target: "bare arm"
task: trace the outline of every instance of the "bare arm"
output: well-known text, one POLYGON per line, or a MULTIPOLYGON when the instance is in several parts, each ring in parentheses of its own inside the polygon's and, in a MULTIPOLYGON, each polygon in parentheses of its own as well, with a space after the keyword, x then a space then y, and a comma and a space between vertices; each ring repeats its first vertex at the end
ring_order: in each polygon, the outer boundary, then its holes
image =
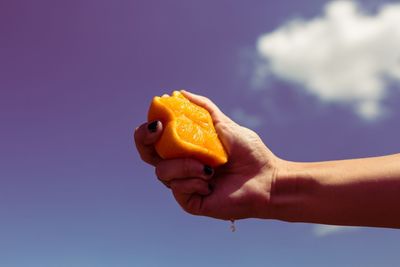
POLYGON ((276 219, 288 221, 306 222, 332 224, 400 228, 400 154, 388 156, 371 158, 311 163, 298 163, 282 161, 271 192, 271 202, 272 216, 276 219))
POLYGON ((252 218, 277 219, 292 222, 304 222, 343 225, 385 227, 400 228, 400 154, 382 157, 311 163, 299 163, 282 160, 273 154, 256 133, 239 125, 223 114, 213 102, 204 97, 185 92, 185 96, 195 103, 209 110, 213 118, 217 132, 229 155, 229 162, 213 170, 193 159, 161 159, 155 151, 154 144, 161 135, 163 127, 161 122, 145 123, 135 130, 135 143, 142 160, 154 166, 158 179, 170 188, 175 198, 185 211, 195 215, 207 216, 225 220, 252 218))

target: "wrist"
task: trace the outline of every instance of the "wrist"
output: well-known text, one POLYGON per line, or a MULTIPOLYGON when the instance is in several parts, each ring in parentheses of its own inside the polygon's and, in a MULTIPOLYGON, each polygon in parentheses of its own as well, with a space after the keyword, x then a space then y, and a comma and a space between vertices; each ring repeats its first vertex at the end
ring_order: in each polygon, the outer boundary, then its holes
POLYGON ((277 162, 275 177, 272 182, 269 207, 270 211, 270 218, 284 221, 295 222, 305 221, 308 216, 307 214, 312 202, 313 195, 315 195, 318 188, 318 183, 314 178, 309 168, 310 166, 305 163, 292 162, 280 159, 277 162))

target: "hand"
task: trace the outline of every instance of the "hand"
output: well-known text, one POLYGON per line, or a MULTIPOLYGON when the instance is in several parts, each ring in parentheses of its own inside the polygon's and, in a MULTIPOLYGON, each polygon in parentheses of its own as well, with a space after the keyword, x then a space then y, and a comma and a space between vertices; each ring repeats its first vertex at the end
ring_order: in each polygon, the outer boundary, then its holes
POLYGON ((213 170, 209 167, 194 159, 176 159, 164 160, 160 158, 155 150, 154 145, 162 133, 162 122, 145 123, 135 130, 135 143, 141 158, 146 162, 154 166, 158 179, 171 189, 176 200, 184 210, 192 214, 212 217, 227 220, 233 220, 247 218, 270 218, 272 213, 270 206, 271 191, 280 160, 267 148, 256 133, 237 124, 220 111, 218 107, 207 98, 183 91, 184 95, 193 102, 203 107, 209 111, 213 119, 216 130, 228 154, 228 163, 213 170))

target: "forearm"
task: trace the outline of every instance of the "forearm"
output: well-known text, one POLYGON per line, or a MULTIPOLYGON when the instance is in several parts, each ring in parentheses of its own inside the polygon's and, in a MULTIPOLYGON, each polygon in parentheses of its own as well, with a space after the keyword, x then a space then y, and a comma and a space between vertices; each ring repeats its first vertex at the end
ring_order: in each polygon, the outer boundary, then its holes
POLYGON ((272 188, 271 199, 272 216, 276 219, 295 222, 305 222, 329 224, 386 227, 400 228, 400 154, 389 156, 372 158, 312 163, 298 163, 283 161, 272 188))

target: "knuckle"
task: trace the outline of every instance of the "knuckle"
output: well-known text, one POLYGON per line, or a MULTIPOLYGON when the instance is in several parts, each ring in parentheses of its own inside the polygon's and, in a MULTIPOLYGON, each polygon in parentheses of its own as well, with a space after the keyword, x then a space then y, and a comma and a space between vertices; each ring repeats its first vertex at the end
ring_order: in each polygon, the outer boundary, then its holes
POLYGON ((157 164, 155 167, 155 175, 158 177, 156 178, 162 179, 163 177, 163 167, 162 169, 163 164, 159 163, 161 164, 157 164))
POLYGON ((137 140, 138 132, 139 127, 136 127, 133 133, 133 136, 135 140, 137 140))
POLYGON ((186 212, 192 215, 199 215, 199 211, 198 210, 193 203, 193 201, 189 201, 183 208, 186 212))
POLYGON ((190 214, 191 214, 190 210, 191 211, 188 204, 187 203, 183 205, 181 205, 181 206, 184 211, 190 214))
POLYGON ((177 190, 176 183, 173 179, 169 184, 171 188, 174 193, 179 193, 179 190, 177 190))
POLYGON ((148 160, 146 156, 142 154, 140 154, 140 157, 142 161, 147 162, 147 160, 148 160))
POLYGON ((142 133, 142 126, 138 126, 140 127, 135 128, 134 132, 133 136, 134 134, 134 139, 137 141, 139 141, 141 138, 143 134, 142 133))
POLYGON ((135 138, 137 137, 138 133, 140 127, 136 127, 134 130, 133 134, 135 138))
POLYGON ((155 162, 154 156, 150 153, 147 153, 147 151, 141 151, 139 154, 142 161, 143 161, 149 164, 154 166, 155 162))
POLYGON ((140 157, 142 161, 147 162, 149 161, 149 156, 147 154, 143 153, 139 153, 140 157))

